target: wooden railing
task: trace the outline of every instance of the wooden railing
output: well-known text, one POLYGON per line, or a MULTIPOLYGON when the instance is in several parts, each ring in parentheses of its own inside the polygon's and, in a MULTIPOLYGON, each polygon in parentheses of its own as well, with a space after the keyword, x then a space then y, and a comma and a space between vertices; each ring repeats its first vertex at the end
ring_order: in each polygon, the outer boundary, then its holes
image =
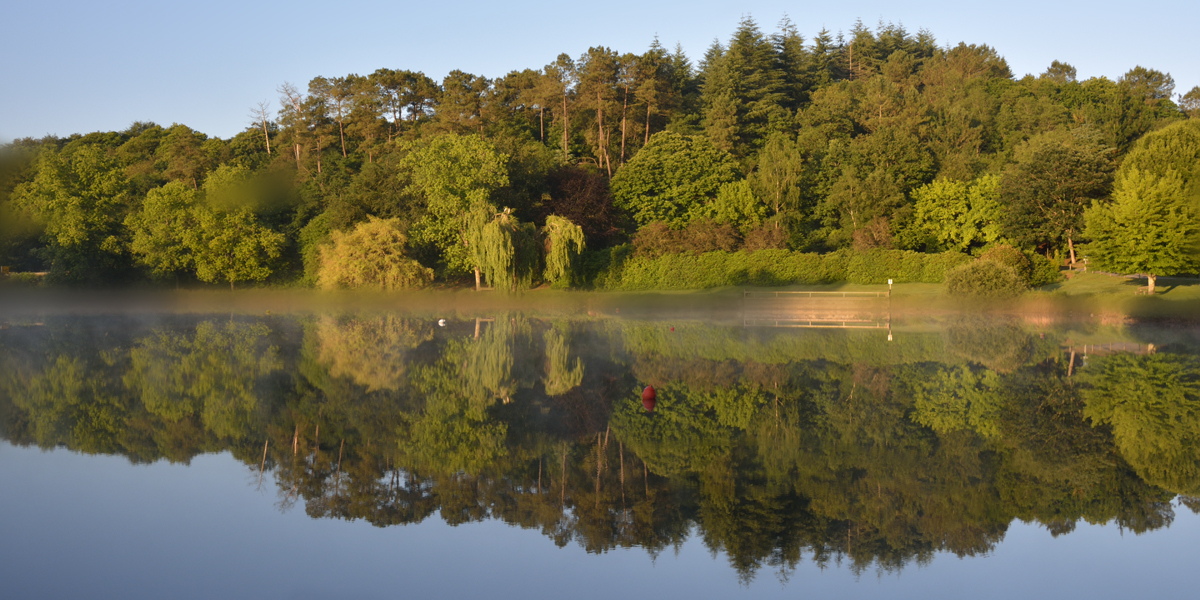
POLYGON ((754 291, 744 290, 744 298, 797 297, 888 297, 890 292, 880 291, 764 291, 754 291))

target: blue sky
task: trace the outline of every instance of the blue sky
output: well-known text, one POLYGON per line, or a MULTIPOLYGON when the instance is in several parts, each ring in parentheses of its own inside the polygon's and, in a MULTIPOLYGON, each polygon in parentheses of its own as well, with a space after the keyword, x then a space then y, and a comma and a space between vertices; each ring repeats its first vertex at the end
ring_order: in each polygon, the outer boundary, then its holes
POLYGON ((942 45, 961 42, 990 44, 1007 58, 1016 76, 1041 72, 1055 58, 1077 66, 1080 78, 1103 75, 1114 79, 1137 64, 1172 73, 1180 93, 1200 84, 1200 60, 1195 49, 1195 23, 1200 22, 1200 2, 1171 0, 1149 3, 1011 1, 980 4, 960 2, 846 2, 805 3, 752 0, 738 3, 694 2, 422 2, 353 0, 340 2, 251 2, 224 0, 186 3, 44 0, 9 4, 0 25, 0 139, 126 128, 133 120, 186 124, 214 136, 229 137, 249 124, 249 108, 262 99, 277 102, 276 86, 288 80, 303 88, 311 77, 369 73, 381 67, 421 70, 438 80, 453 68, 493 77, 515 69, 541 67, 563 52, 576 56, 595 44, 635 53, 644 50, 656 35, 666 47, 681 43, 688 55, 697 60, 714 38, 727 39, 743 14, 750 14, 768 33, 786 12, 807 38, 822 28, 847 31, 859 17, 871 27, 881 20, 901 23, 911 31, 928 28, 942 45))

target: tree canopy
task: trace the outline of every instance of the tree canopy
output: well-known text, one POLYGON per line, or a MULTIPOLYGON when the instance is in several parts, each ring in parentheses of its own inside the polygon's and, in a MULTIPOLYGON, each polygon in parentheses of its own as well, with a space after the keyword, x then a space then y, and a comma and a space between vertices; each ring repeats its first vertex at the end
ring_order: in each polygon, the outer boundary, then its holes
MULTIPOLYGON (((653 42, 642 52, 600 46, 494 77, 454 69, 439 81, 416 70, 384 66, 368 74, 323 74, 302 85, 282 82, 277 107, 258 103, 252 124, 228 139, 211 137, 182 124, 133 123, 126 130, 13 141, 0 148, 0 264, 22 271, 47 271, 49 282, 89 285, 131 283, 141 278, 189 284, 266 281, 316 285, 320 246, 372 219, 396 220, 409 239, 408 255, 445 285, 461 285, 482 266, 468 239, 494 215, 509 209, 514 220, 543 232, 553 215, 579 225, 588 246, 574 266, 590 275, 570 278, 571 286, 616 276, 634 241, 666 236, 658 223, 700 244, 662 245, 667 254, 701 251, 873 252, 883 250, 977 254, 993 243, 1010 243, 1029 255, 1070 256, 1082 233, 1086 208, 1113 200, 1114 167, 1123 162, 1160 178, 1171 167, 1183 181, 1185 197, 1195 195, 1195 88, 1176 97, 1173 76, 1146 66, 1083 80, 1068 62, 1056 59, 1040 76, 1015 77, 998 49, 979 43, 940 44, 930 32, 887 23, 805 33, 786 17, 771 30, 747 15, 701 56, 653 42)), ((558 271, 535 268, 529 284, 548 282, 558 271)), ((533 244, 540 255, 555 245, 533 244)))

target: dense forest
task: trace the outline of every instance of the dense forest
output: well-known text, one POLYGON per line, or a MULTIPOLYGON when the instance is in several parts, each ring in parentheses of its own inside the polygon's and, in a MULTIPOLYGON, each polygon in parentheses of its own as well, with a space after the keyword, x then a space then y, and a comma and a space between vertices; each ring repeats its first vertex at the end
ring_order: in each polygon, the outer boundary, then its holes
POLYGON ((0 438, 9 443, 125 456, 132 462, 187 462, 199 454, 228 451, 253 474, 247 485, 274 488, 280 510, 302 509, 313 518, 364 520, 382 528, 440 518, 454 525, 491 518, 540 531, 558 545, 577 543, 591 552, 637 546, 655 554, 694 536, 715 552, 722 551, 745 579, 766 568, 787 574, 802 560, 895 570, 945 551, 964 556, 992 552, 1014 519, 1038 523, 1055 536, 1070 533, 1078 522, 1114 523, 1137 533, 1169 526, 1177 509, 1200 510, 1199 349, 1193 334, 1145 326, 1117 330, 1076 323, 1067 328, 1032 327, 1019 321, 958 316, 897 333, 890 342, 877 330, 772 330, 719 325, 495 312, 436 324, 428 316, 369 313, 302 316, 159 315, 147 318, 52 317, 0 327, 0 438), (1125 339, 1136 352, 1070 351, 1070 336, 1125 339), (648 383, 658 387, 657 407, 648 413, 638 392, 648 383))
MULTIPOLYGON (((720 256, 719 284, 757 252, 911 255, 945 253, 974 257, 999 244, 1060 264, 1082 253, 1113 272, 1195 273, 1196 218, 1200 186, 1200 85, 1178 95, 1171 75, 1138 65, 1119 77, 1079 80, 1071 65, 1055 60, 1043 74, 1016 78, 997 51, 985 45, 938 45, 931 34, 888 24, 805 38, 787 18, 770 34, 746 17, 724 43, 715 42, 698 60, 654 42, 640 55, 600 47, 493 79, 455 70, 440 81, 403 68, 315 78, 304 87, 282 83, 279 108, 260 102, 247 129, 227 140, 208 136, 181 124, 134 123, 127 130, 14 141, 3 147, 0 174, 0 263, 18 271, 46 271, 51 282, 89 285, 235 283, 395 288, 486 283, 503 290, 546 282, 563 286, 640 287, 621 275, 627 266, 653 271, 653 263, 684 253, 720 256), (1142 249, 1121 237, 1150 221, 1157 241, 1142 249)), ((846 279, 834 271, 815 279, 846 279)))

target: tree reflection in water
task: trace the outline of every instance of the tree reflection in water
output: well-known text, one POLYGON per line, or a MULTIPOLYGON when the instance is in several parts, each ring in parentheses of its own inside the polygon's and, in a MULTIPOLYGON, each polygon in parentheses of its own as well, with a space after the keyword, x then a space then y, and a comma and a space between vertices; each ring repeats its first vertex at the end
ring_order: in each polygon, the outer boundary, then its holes
MULTIPOLYGON (((667 325, 651 322, 502 313, 440 327, 411 316, 363 314, 311 317, 225 318, 163 317, 154 325, 117 319, 59 318, 40 326, 14 325, 0 331, 0 426, 8 442, 127 456, 132 462, 187 461, 201 453, 227 450, 257 472, 264 457, 284 511, 299 503, 314 518, 364 519, 380 527, 419 522, 436 513, 451 525, 490 518, 541 531, 560 546, 575 542, 592 552, 635 546, 656 554, 697 534, 711 550, 725 552, 744 580, 766 567, 787 574, 805 557, 819 564, 846 559, 854 569, 898 569, 945 551, 966 557, 992 551, 1014 519, 1037 521, 1055 535, 1070 533, 1078 522, 1113 522, 1138 533, 1171 524, 1174 504, 1200 509, 1200 374, 1194 345, 1177 337, 1154 353, 1092 356, 1086 364, 1064 349, 1068 332, 979 318, 953 320, 940 330, 901 334, 891 343, 872 331, 758 331, 699 323, 667 325), (657 387, 656 410, 647 413, 640 398, 646 384, 657 387)), ((1152 342, 1155 330, 1132 327, 1113 334, 1152 342)))

